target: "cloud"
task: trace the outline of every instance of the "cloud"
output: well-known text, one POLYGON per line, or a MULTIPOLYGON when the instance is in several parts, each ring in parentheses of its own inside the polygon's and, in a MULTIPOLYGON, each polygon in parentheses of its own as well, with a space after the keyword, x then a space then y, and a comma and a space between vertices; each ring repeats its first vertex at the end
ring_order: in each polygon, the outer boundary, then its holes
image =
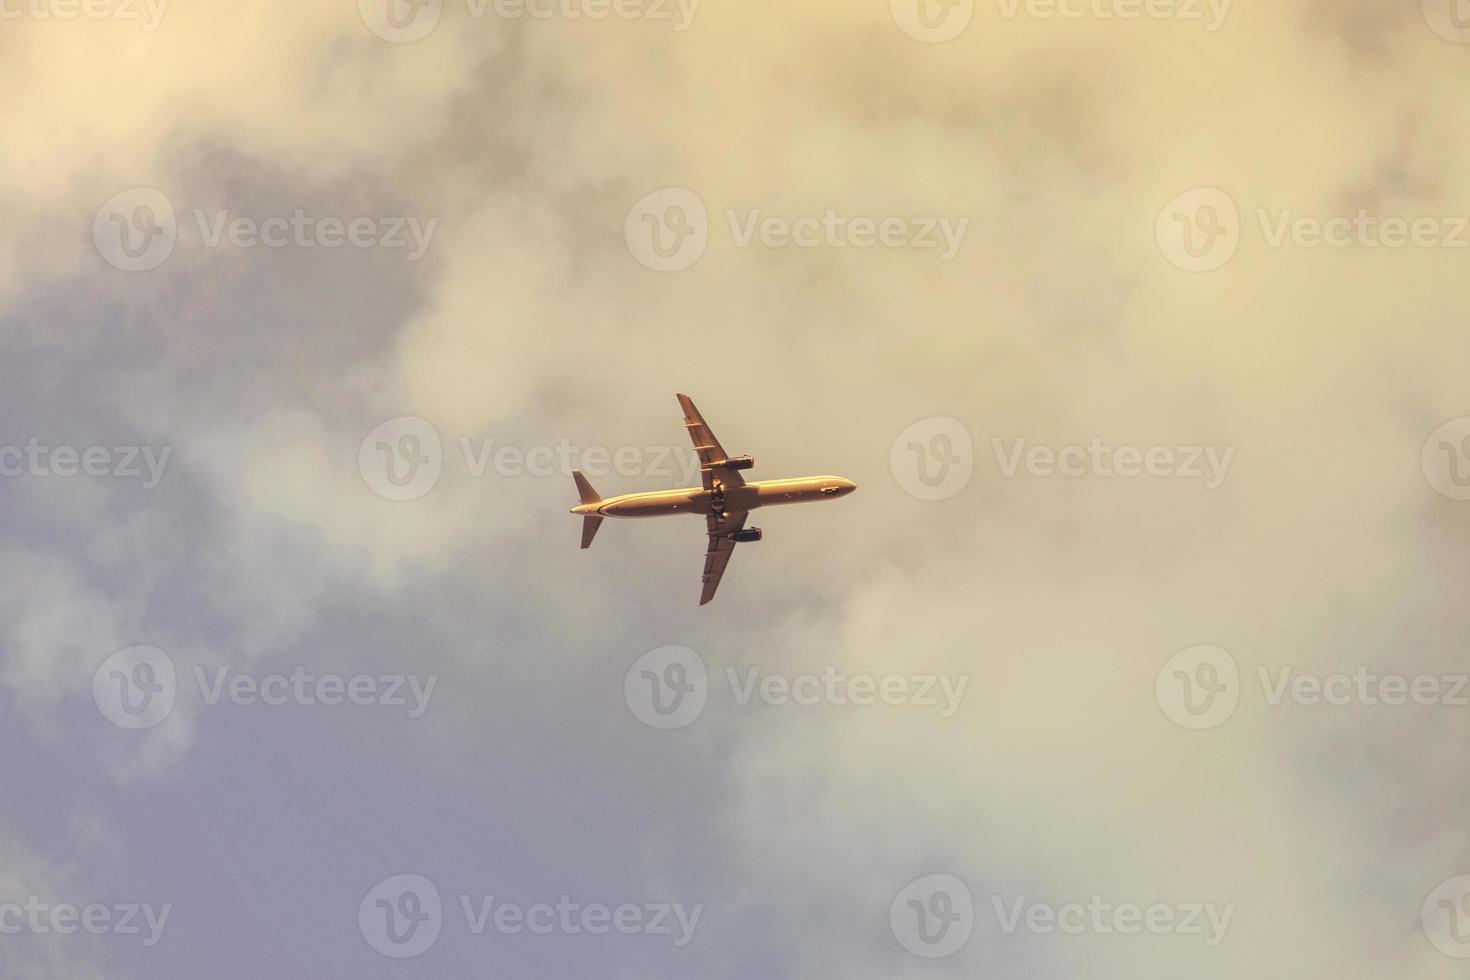
MULTIPOLYGON (((1459 50, 1412 16, 1302 2, 1230 8, 1220 31, 1179 19, 1053 18, 986 6, 956 41, 926 46, 901 33, 885 4, 706 5, 683 34, 651 23, 471 20, 455 7, 424 41, 394 45, 372 37, 350 6, 170 8, 158 32, 27 24, 5 40, 6 132, 1 339, 32 364, 60 356, 95 387, 95 409, 171 442, 194 509, 180 518, 193 551, 124 590, 37 546, 7 552, 5 681, 38 717, 86 686, 97 657, 148 625, 144 613, 186 578, 206 612, 177 631, 182 661, 269 660, 341 618, 455 620, 437 660, 483 692, 511 667, 526 698, 615 644, 657 646, 696 631, 710 662, 970 675, 968 703, 952 721, 895 710, 768 711, 731 718, 700 784, 730 796, 709 862, 729 895, 773 912, 772 941, 789 972, 918 973, 887 931, 887 904, 907 881, 940 870, 963 877, 986 913, 989 896, 1234 904, 1233 928, 1220 947, 1107 937, 990 936, 947 963, 954 971, 1237 974, 1267 961, 1292 974, 1352 973, 1361 963, 1417 978, 1449 972, 1418 934, 1418 902, 1464 862, 1462 833, 1391 799, 1457 812, 1440 783, 1460 762, 1463 727, 1452 716, 1274 708, 1249 698, 1219 731, 1179 730, 1154 703, 1154 675, 1173 652, 1206 642, 1230 649, 1249 680, 1259 667, 1451 669, 1462 520, 1423 480, 1421 440, 1464 408, 1463 257, 1453 249, 1273 244, 1278 221, 1463 215, 1466 136, 1457 104, 1435 96, 1461 67, 1459 50), (681 438, 671 392, 692 390, 728 445, 757 454, 761 475, 833 470, 864 488, 832 514, 771 515, 767 542, 737 557, 718 606, 700 622, 648 611, 693 597, 698 529, 637 529, 572 566, 571 486, 557 476, 474 476, 461 443, 667 445, 681 438), (395 210, 440 220, 425 262, 405 270, 379 255, 210 251, 188 241, 156 273, 123 277, 88 250, 96 205, 137 184, 253 212, 395 210), (1216 491, 1185 480, 1004 476, 992 440, 1056 447, 1093 441, 1139 446, 1210 445, 1235 450, 1229 476, 1216 491), (790 223, 834 210, 849 218, 968 218, 953 261, 927 250, 742 244, 733 226, 754 212, 790 223), (889 472, 890 442, 917 419, 959 418, 975 438, 975 477, 958 498, 913 500, 889 472), (632 204, 666 186, 697 194, 711 234, 699 261, 674 274, 642 267, 623 239, 632 204), (444 476, 421 500, 391 501, 372 491, 358 463, 368 433, 402 415, 424 419, 439 435, 444 476), (1210 273, 1183 272, 1155 236, 1162 208, 1193 188, 1220 188, 1239 212, 1235 257, 1210 273), (483 637, 505 620, 509 654, 489 660, 483 637)), ((75 492, 23 497, 24 512, 54 527, 118 506, 75 492)), ((169 729, 146 758, 113 759, 119 773, 165 773, 184 756, 188 728, 169 729)), ((97 543, 104 567, 153 527, 97 543)))

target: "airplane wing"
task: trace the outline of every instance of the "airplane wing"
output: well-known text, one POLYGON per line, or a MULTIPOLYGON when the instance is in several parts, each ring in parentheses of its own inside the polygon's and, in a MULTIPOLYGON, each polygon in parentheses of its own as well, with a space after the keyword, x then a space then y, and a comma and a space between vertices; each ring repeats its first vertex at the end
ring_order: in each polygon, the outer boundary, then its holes
POLYGON ((688 395, 680 393, 677 397, 684 413, 684 423, 689 433, 701 465, 703 485, 706 490, 713 489, 713 481, 718 478, 726 488, 743 486, 745 482, 738 471, 721 466, 728 458, 719 442, 688 395))
POLYGON ((708 604, 713 598, 737 543, 729 535, 743 529, 748 517, 748 512, 740 511, 721 514, 712 513, 707 517, 708 545, 704 566, 703 583, 700 605, 708 604))

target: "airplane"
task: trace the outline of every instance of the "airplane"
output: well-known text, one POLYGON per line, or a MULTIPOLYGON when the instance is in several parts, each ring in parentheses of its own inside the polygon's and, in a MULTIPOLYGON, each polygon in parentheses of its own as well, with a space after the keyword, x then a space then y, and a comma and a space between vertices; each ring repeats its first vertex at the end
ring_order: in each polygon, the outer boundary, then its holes
POLYGON ((702 487, 637 493, 603 499, 579 469, 572 473, 581 503, 569 512, 583 517, 581 549, 589 548, 604 518, 645 518, 688 513, 706 518, 708 539, 699 605, 707 605, 714 597, 736 543, 761 541, 762 529, 745 527, 750 511, 762 507, 842 498, 858 488, 852 481, 831 475, 746 483, 741 473, 754 467, 752 456, 729 457, 688 395, 680 392, 676 396, 683 410, 684 422, 701 465, 702 487))

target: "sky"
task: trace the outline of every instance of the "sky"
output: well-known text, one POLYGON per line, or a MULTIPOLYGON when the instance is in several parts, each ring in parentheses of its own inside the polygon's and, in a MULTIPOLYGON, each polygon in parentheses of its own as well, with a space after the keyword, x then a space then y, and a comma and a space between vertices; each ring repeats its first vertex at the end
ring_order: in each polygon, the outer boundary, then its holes
POLYGON ((1470 254, 1469 5, 1461 0, 339 0, 0 0, 0 816, 0 978, 192 977, 1196 977, 1453 978, 1470 956, 1466 575, 1470 575, 1470 336, 1463 270, 1470 254), (573 467, 605 496, 698 484, 675 393, 689 392, 728 451, 756 457, 750 480, 830 473, 860 488, 841 500, 756 513, 764 540, 739 546, 714 603, 697 606, 705 534, 696 518, 608 522, 582 552, 573 467))

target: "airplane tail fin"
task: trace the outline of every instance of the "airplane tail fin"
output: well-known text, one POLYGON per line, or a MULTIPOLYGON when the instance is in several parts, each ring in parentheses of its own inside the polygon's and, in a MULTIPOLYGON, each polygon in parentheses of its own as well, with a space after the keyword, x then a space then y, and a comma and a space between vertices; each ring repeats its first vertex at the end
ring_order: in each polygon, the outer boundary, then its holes
POLYGON ((602 516, 585 516, 582 531, 581 548, 584 550, 590 547, 595 536, 603 521, 602 516))
POLYGON ((573 470, 572 474, 577 487, 581 503, 586 504, 600 503, 602 499, 598 493, 584 475, 578 470, 573 470))
MULTIPOLYGON (((577 488, 581 504, 586 505, 600 503, 602 499, 596 490, 580 471, 574 470, 572 474, 577 488)), ((584 515, 584 521, 582 529, 581 548, 585 550, 590 547, 597 532, 603 521, 603 516, 595 515, 584 515)))

